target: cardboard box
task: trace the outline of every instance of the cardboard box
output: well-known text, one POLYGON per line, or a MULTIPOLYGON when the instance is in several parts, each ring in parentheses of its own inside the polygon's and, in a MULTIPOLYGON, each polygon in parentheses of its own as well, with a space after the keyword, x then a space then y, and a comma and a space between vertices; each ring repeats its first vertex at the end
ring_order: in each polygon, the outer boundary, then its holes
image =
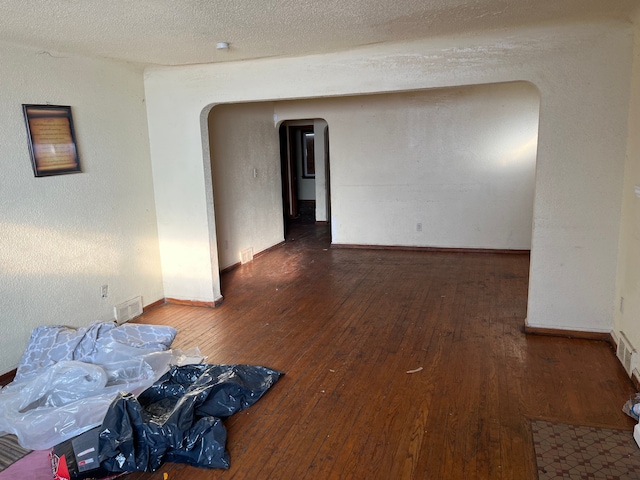
POLYGON ((97 427, 82 434, 55 446, 50 453, 50 457, 54 480, 110 480, 124 475, 127 473, 115 473, 109 472, 100 466, 98 458, 99 432, 100 428, 97 427))

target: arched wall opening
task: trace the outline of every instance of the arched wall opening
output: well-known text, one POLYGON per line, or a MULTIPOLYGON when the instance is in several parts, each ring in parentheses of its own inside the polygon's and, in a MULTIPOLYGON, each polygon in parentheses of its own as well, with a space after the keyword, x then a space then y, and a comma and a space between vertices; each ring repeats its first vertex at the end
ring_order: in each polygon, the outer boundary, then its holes
POLYGON ((369 95, 218 105, 212 108, 208 118, 210 163, 219 269, 225 269, 241 261, 241 252, 250 249, 255 254, 283 241, 283 211, 278 126, 285 121, 321 118, 330 126, 331 200, 329 206, 333 244, 514 250, 530 250, 531 246, 540 99, 538 89, 529 82, 511 82, 369 95))

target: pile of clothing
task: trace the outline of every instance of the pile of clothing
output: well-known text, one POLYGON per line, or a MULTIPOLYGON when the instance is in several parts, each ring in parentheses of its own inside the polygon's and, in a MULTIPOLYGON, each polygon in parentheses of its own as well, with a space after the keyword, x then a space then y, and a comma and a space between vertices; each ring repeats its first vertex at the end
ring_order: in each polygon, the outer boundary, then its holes
POLYGON ((177 330, 166 326, 102 322, 78 329, 61 326, 43 326, 35 329, 18 367, 15 381, 0 390, 0 435, 14 433, 23 447, 35 450, 53 449, 53 452, 69 449, 72 442, 78 443, 87 438, 96 443, 91 463, 106 475, 135 471, 155 471, 164 461, 179 462, 209 468, 229 468, 229 457, 225 449, 226 433, 222 420, 256 402, 278 379, 283 373, 260 366, 232 365, 185 364, 185 358, 194 356, 194 351, 186 352, 170 349, 177 330))

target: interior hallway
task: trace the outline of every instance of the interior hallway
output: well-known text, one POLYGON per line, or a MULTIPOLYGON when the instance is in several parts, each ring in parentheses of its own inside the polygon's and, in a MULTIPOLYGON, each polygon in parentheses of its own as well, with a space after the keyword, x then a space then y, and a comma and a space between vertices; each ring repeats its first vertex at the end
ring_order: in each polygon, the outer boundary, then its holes
POLYGON ((165 471, 171 479, 319 479, 334 478, 537 479, 530 420, 540 418, 563 423, 628 429, 630 433, 634 424, 620 409, 635 390, 608 343, 603 342, 524 335, 523 331, 527 299, 528 255, 437 253, 384 250, 330 249, 328 226, 297 225, 291 227, 286 244, 222 276, 224 304, 216 309, 166 305, 151 310, 139 319, 144 323, 171 324, 179 329, 174 347, 199 346, 209 363, 243 363, 264 365, 287 373, 256 405, 227 421, 231 469, 210 471, 166 463, 157 473, 129 475, 133 479, 162 479, 165 471))

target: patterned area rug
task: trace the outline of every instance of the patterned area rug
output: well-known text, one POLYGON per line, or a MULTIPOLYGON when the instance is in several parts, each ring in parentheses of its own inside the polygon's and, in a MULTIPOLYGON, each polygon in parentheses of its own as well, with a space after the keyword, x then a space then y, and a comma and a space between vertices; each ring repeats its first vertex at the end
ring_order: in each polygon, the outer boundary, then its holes
POLYGON ((12 464, 32 451, 22 448, 19 444, 16 437, 13 435, 0 436, 0 472, 12 464))
POLYGON ((640 479, 640 450, 634 440, 632 431, 607 429, 592 427, 559 424, 538 420, 532 420, 532 428, 539 480, 558 479, 640 479))

